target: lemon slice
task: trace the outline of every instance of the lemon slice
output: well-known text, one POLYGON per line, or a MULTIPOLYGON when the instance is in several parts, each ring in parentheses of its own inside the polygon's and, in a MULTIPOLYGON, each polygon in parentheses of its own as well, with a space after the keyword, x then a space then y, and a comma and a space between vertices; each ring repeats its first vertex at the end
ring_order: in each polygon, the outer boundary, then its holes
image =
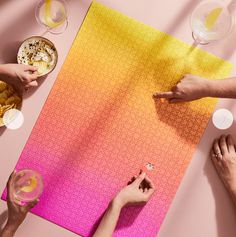
POLYGON ((211 30, 214 26, 223 9, 221 8, 216 8, 210 12, 206 17, 205 22, 205 27, 209 30, 211 30))
MULTIPOLYGON (((61 21, 57 22, 54 22, 52 18, 51 10, 51 6, 52 0, 45 0, 45 19, 46 25, 52 28, 58 27, 58 26, 62 25, 65 21, 65 16, 61 21)), ((64 17, 66 14, 65 9, 63 7, 59 7, 61 8, 61 13, 62 11, 64 17)))
POLYGON ((38 183, 36 178, 35 177, 31 177, 28 182, 30 183, 28 185, 23 187, 20 189, 22 192, 26 192, 27 193, 31 192, 36 188, 38 183))

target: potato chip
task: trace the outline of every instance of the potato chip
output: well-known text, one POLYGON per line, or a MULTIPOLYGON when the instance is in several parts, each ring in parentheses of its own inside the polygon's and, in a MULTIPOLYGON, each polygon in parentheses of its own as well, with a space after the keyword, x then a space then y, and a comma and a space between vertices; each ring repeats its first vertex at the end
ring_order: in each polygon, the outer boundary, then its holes
POLYGON ((8 96, 12 96, 10 95, 14 94, 15 91, 11 85, 8 85, 7 88, 8 96))
POLYGON ((7 111, 11 109, 16 108, 20 105, 22 100, 18 95, 12 86, 4 82, 0 81, 0 127, 4 125, 3 121, 3 117, 6 111, 7 111))
POLYGON ((5 104, 7 105, 11 105, 14 104, 12 105, 16 104, 19 105, 21 102, 21 98, 19 96, 15 95, 14 95, 10 97, 6 100, 5 104))
POLYGON ((7 99, 8 98, 8 94, 7 90, 4 90, 4 91, 0 93, 0 98, 7 99))
POLYGON ((3 118, 0 117, 0 126, 3 126, 4 125, 3 118))
POLYGON ((7 84, 5 82, 1 81, 0 82, 0 92, 2 92, 7 88, 7 84))
POLYGON ((14 104, 10 104, 12 105, 6 105, 2 106, 3 116, 4 114, 7 110, 8 110, 13 108, 14 104))
POLYGON ((33 64, 33 66, 37 67, 39 69, 37 70, 39 75, 44 74, 48 69, 48 63, 44 61, 35 61, 33 64))
POLYGON ((5 105, 5 103, 6 99, 2 98, 0 98, 0 105, 5 105))
POLYGON ((3 117, 4 113, 3 115, 3 109, 1 105, 0 106, 0 117, 3 117))

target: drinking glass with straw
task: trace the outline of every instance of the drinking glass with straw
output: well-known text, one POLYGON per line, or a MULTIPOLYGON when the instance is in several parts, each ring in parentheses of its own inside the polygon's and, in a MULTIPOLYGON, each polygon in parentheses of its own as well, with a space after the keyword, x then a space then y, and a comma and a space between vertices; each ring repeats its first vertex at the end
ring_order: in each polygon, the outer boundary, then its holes
POLYGON ((68 24, 68 17, 67 8, 65 0, 40 0, 37 5, 35 9, 35 16, 38 23, 43 26, 47 28, 47 31, 53 34, 60 34, 64 32, 67 28, 68 24))
POLYGON ((194 10, 191 16, 191 21, 192 35, 194 39, 197 44, 205 44, 222 39, 230 34, 232 30, 234 23, 234 16, 230 13, 229 8, 225 2, 220 0, 208 0, 200 3, 194 10))

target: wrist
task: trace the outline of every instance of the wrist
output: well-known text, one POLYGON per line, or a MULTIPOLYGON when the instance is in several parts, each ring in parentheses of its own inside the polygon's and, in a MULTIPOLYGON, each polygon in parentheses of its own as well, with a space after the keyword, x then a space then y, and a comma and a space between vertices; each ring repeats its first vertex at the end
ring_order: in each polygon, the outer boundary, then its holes
POLYGON ((17 230, 19 226, 15 224, 10 224, 12 223, 7 222, 4 228, 4 230, 10 233, 15 233, 17 230))
POLYGON ((216 80, 213 80, 205 79, 205 82, 203 88, 203 97, 214 97, 217 92, 217 89, 216 80))
POLYGON ((5 73, 5 69, 4 64, 0 64, 0 75, 4 75, 5 73))
POLYGON ((116 196, 111 202, 110 204, 112 208, 117 210, 121 210, 125 205, 124 201, 118 196, 116 196))
POLYGON ((230 186, 232 185, 228 185, 228 189, 231 194, 236 198, 236 189, 235 185, 230 186))

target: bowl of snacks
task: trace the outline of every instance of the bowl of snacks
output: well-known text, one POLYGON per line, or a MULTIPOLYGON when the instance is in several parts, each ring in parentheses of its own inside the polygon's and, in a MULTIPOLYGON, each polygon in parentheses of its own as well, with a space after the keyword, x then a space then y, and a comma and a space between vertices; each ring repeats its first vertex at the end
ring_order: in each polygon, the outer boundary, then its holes
POLYGON ((56 49, 53 43, 49 40, 43 37, 39 36, 33 36, 23 41, 23 42, 19 48, 17 56, 17 63, 22 64, 34 66, 38 68, 38 76, 44 76, 48 74, 53 71, 56 66, 58 59, 58 54, 56 49))
POLYGON ((10 110, 11 109, 19 109, 21 108, 22 100, 22 95, 11 85, 5 82, 0 80, 0 127, 2 127, 5 125, 3 121, 3 117, 6 111, 10 110))

